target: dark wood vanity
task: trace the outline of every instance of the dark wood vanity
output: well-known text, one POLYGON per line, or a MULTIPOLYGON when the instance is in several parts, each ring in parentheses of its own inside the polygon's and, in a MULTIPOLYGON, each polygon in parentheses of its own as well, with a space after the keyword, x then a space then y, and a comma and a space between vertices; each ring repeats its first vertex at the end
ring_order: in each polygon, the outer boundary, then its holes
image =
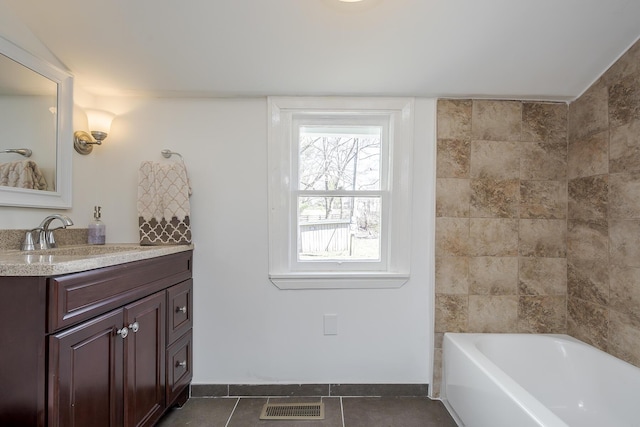
POLYGON ((86 271, 50 277, 28 276, 0 276, 1 301, 0 306, 0 426, 152 426, 171 406, 183 404, 187 400, 192 373, 192 250, 86 271))

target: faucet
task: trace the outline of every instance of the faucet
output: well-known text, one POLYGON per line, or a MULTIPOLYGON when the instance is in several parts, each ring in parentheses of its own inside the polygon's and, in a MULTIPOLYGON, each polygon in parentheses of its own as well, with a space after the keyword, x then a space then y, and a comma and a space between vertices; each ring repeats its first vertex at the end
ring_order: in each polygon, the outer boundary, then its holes
POLYGON ((60 214, 53 214, 45 218, 38 227, 35 228, 26 232, 25 238, 22 244, 22 250, 26 251, 38 249, 48 249, 57 247, 57 245, 54 238, 53 231, 59 228, 65 228, 74 224, 73 222, 68 216, 60 214), (62 221, 62 226, 51 230, 49 227, 52 221, 57 220, 55 219, 62 221), (37 231, 37 240, 34 240, 33 233, 37 231))

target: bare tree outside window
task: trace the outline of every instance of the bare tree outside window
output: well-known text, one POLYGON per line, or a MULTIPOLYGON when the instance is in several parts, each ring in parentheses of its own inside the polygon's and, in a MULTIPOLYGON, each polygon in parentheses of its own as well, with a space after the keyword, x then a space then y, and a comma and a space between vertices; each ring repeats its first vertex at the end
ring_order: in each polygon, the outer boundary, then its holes
POLYGON ((315 126, 304 126, 300 128, 298 158, 298 254, 300 260, 378 260, 380 256, 381 198, 381 128, 376 126, 362 126, 346 128, 315 126))

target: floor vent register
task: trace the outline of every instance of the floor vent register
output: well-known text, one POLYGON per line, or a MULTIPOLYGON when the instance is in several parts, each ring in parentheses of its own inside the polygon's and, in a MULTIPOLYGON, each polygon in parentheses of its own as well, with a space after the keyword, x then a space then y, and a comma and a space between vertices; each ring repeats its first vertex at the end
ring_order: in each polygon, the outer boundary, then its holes
POLYGON ((317 403, 268 403, 264 405, 260 418, 262 420, 317 420, 324 419, 324 405, 321 401, 317 403))

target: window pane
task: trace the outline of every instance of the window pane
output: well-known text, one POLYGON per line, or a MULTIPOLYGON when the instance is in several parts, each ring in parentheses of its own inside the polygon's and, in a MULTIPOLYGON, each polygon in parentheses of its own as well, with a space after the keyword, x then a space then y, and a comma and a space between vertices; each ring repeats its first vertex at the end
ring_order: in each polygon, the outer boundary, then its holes
POLYGON ((326 191, 341 190, 354 191, 379 190, 381 175, 381 136, 382 128, 378 126, 355 126, 349 127, 339 126, 301 126, 299 137, 299 151, 298 190, 319 190, 326 191))
POLYGON ((380 261, 381 203, 380 197, 298 197, 298 261, 328 261, 332 260, 345 261, 380 261))

